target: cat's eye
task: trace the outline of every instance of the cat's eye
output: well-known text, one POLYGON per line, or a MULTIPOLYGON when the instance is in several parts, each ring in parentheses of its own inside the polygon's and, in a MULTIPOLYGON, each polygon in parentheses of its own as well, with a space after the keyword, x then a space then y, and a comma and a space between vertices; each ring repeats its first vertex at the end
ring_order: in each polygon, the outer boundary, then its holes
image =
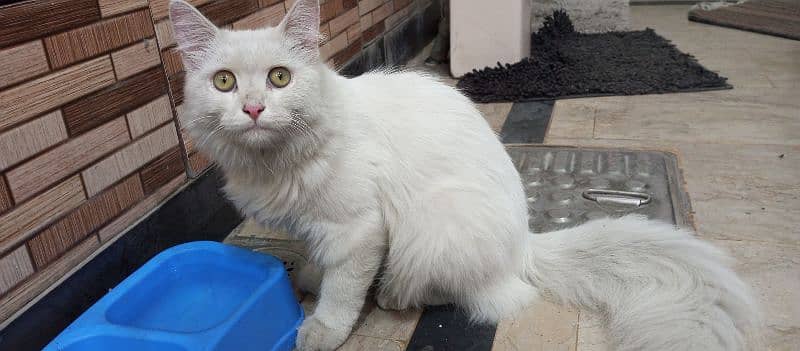
POLYGON ((268 76, 270 81, 272 85, 278 88, 282 88, 289 84, 291 80, 291 74, 287 68, 281 67, 276 67, 271 69, 268 76))
POLYGON ((213 78, 213 83, 215 88, 223 92, 227 92, 232 90, 236 84, 236 79, 234 75, 229 71, 224 70, 216 73, 213 78))

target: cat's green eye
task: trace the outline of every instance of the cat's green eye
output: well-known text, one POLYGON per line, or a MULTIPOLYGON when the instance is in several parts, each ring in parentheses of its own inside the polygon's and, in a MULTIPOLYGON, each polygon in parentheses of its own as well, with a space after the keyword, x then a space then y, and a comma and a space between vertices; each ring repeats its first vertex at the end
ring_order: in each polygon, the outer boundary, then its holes
POLYGON ((272 85, 278 88, 282 88, 289 84, 291 80, 291 74, 287 68, 281 67, 276 67, 271 69, 268 76, 270 81, 272 85))
POLYGON ((232 90, 236 84, 236 79, 234 75, 229 71, 224 70, 216 73, 213 78, 213 83, 215 88, 223 92, 227 92, 232 90))

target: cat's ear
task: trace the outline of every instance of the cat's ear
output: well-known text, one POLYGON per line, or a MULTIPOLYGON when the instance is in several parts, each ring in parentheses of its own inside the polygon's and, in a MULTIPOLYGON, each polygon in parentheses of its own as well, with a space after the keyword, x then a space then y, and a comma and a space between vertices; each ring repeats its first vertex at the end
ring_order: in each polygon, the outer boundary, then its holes
POLYGON ((199 68, 208 52, 210 51, 218 31, 217 27, 206 18, 193 6, 182 0, 170 0, 170 18, 173 26, 174 36, 182 55, 185 68, 189 71, 193 71, 199 68))
POLYGON ((320 22, 320 15, 319 0, 297 0, 288 12, 281 23, 278 27, 284 32, 284 36, 293 42, 295 48, 300 50, 305 53, 319 56, 318 46, 320 42, 320 34, 319 30, 320 22))

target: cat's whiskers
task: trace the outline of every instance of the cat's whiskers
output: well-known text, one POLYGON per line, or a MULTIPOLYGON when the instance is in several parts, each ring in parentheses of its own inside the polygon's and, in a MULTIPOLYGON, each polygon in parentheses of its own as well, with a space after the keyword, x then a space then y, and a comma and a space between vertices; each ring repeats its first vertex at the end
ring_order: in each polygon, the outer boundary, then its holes
POLYGON ((295 121, 290 121, 288 125, 286 125, 287 129, 290 133, 288 134, 297 135, 303 134, 304 131, 300 128, 301 127, 293 122, 295 121))
POLYGON ((310 138, 315 138, 316 134, 313 129, 309 126, 307 122, 301 118, 298 113, 291 113, 290 116, 290 125, 296 128, 310 138))
POLYGON ((198 145, 202 147, 204 147, 210 141, 213 136, 224 129, 224 126, 220 125, 218 125, 213 131, 206 135, 203 139, 198 145))
POLYGON ((181 127, 185 128, 188 128, 200 122, 200 121, 209 119, 216 118, 216 116, 205 116, 203 117, 197 118, 192 120, 188 122, 184 125, 181 127))
POLYGON ((305 129, 300 125, 292 123, 291 122, 288 126, 290 131, 296 132, 294 134, 298 135, 302 135, 310 137, 312 137, 311 131, 307 129, 305 129))

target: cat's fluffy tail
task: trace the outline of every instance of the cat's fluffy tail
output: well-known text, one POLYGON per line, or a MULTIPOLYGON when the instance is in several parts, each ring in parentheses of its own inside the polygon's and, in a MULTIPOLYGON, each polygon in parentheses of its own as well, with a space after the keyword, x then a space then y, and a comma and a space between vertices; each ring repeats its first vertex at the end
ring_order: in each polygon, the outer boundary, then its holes
POLYGON ((604 219, 592 221, 582 226, 552 233, 531 235, 524 276, 546 296, 596 312, 604 317, 617 350, 744 350, 746 333, 759 322, 758 310, 748 288, 730 268, 730 259, 722 252, 708 243, 696 239, 688 232, 663 223, 650 221, 638 216, 627 216, 619 219, 604 219))

